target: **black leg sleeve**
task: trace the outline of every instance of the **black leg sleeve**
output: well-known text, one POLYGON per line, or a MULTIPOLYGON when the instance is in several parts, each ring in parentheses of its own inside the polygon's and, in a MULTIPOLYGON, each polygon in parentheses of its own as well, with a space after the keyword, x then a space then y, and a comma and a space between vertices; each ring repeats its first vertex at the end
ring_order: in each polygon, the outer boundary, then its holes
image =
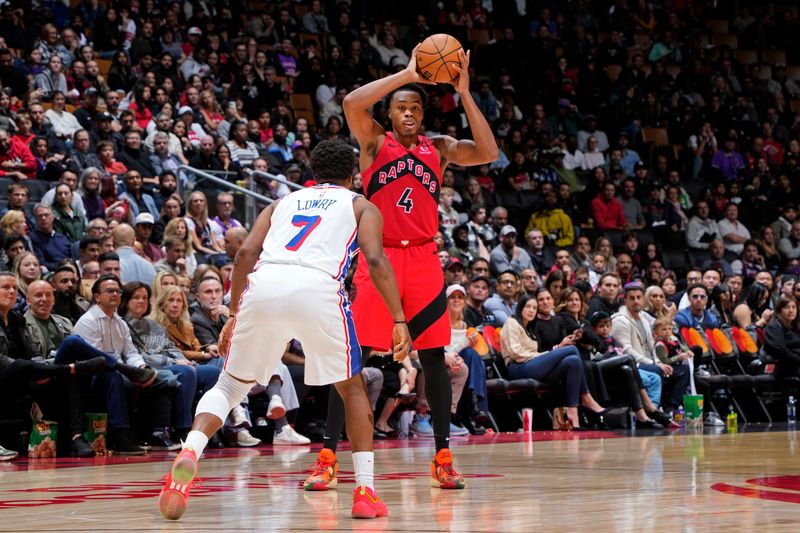
POLYGON ((425 378, 425 392, 430 408, 436 448, 437 452, 443 448, 449 448, 450 428, 450 408, 452 397, 450 378, 444 362, 444 348, 432 348, 434 349, 419 350, 419 358, 425 378))

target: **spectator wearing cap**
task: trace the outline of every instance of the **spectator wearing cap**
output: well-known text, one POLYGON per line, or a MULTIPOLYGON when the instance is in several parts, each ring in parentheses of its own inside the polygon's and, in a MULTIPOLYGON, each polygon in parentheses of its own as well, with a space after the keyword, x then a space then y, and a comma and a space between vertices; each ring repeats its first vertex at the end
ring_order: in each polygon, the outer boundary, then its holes
MULTIPOLYGON (((184 123, 186 130, 186 136, 195 150, 199 147, 200 141, 202 138, 206 136, 206 132, 200 124, 195 121, 195 114, 192 108, 189 106, 184 105, 179 108, 178 113, 178 120, 184 123)), ((213 99, 213 93, 209 91, 203 91, 203 102, 206 98, 206 95, 210 94, 213 99)), ((213 100, 216 104, 216 99, 213 100)), ((220 120, 222 120, 221 115, 220 116, 220 120)))
POLYGON ((465 266, 461 260, 457 258, 450 258, 445 265, 444 270, 445 285, 450 285, 457 284, 462 285, 467 283, 468 278, 467 278, 465 266))
POLYGON ((135 218, 134 223, 135 239, 142 247, 142 251, 145 257, 153 264, 165 257, 160 247, 149 241, 152 234, 155 221, 151 213, 145 212, 141 212, 135 218))
POLYGON ((488 300, 490 292, 489 279, 485 276, 475 276, 471 278, 467 287, 467 305, 463 313, 464 320, 468 327, 477 327, 485 325, 494 325, 496 321, 494 314, 486 308, 484 304, 488 300))
MULTIPOLYGON (((558 194, 551 190, 544 193, 544 203, 542 207, 531 215, 526 231, 526 235, 530 238, 531 232, 535 229, 541 232, 542 235, 546 235, 551 244, 560 247, 571 246, 575 239, 573 221, 571 217, 565 213, 559 201, 558 194)), ((541 248, 545 248, 543 242, 541 248)))
POLYGON ((578 108, 566 98, 558 99, 557 112, 549 117, 548 120, 552 133, 553 137, 573 135, 577 135, 578 129, 578 124, 584 123, 584 117, 578 112, 578 108))
POLYGON ((594 227, 601 230, 612 229, 626 229, 628 225, 622 206, 615 197, 616 189, 615 185, 611 182, 604 183, 603 190, 591 201, 590 208, 590 215, 594 221, 594 227))
POLYGON ((723 178, 729 181, 733 181, 739 179, 739 172, 746 168, 745 162, 742 156, 736 149, 737 138, 730 136, 725 139, 723 150, 719 150, 711 157, 711 166, 720 173, 723 178))
POLYGON ((152 286, 155 276, 155 271, 153 265, 146 259, 140 256, 133 247, 136 240, 135 230, 129 225, 123 223, 114 228, 112 232, 116 254, 119 258, 120 276, 121 283, 127 283, 133 281, 139 281, 152 286))
POLYGON ((500 244, 493 248, 490 254, 490 268, 493 275, 496 275, 507 270, 512 270, 518 274, 527 268, 532 268, 533 264, 530 255, 523 248, 516 245, 517 232, 515 226, 507 225, 500 230, 500 244))
POLYGON ((142 176, 144 183, 153 184, 158 182, 154 179, 157 174, 151 163, 149 156, 142 146, 141 132, 135 130, 130 130, 124 134, 124 143, 118 154, 118 160, 125 165, 128 169, 138 171, 142 176))
POLYGON ((127 170, 124 175, 125 191, 118 196, 120 200, 127 202, 134 218, 141 212, 149 212, 157 222, 159 218, 159 212, 154 200, 150 194, 143 192, 143 182, 141 174, 135 170, 127 170))
POLYGON ((114 130, 114 116, 107 112, 99 113, 96 118, 94 127, 90 131, 92 143, 96 146, 102 141, 107 141, 112 142, 117 152, 124 142, 122 136, 114 130))
POLYGON ((485 305, 486 310, 490 312, 494 315, 496 324, 502 326, 514 314, 519 296, 520 292, 520 277, 518 273, 512 270, 508 270, 501 273, 498 277, 496 290, 495 294, 486 300, 485 305))
POLYGON ((229 229, 243 226, 241 222, 232 217, 234 209, 234 195, 228 192, 223 192, 217 195, 216 202, 216 208, 217 214, 210 222, 212 239, 220 243, 224 243, 224 236, 229 229))
MULTIPOLYGON (((73 111, 74 116, 84 130, 92 129, 91 128, 96 117, 99 112, 97 108, 99 100, 99 91, 93 87, 89 87, 83 94, 83 103, 80 107, 73 111)), ((74 132, 73 134, 73 141, 74 139, 74 132)))

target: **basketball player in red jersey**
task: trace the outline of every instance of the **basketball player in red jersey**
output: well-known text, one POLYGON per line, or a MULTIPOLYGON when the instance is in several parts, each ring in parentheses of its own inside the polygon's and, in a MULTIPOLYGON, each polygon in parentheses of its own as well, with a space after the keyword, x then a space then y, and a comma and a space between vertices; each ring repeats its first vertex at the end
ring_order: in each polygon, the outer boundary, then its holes
MULTIPOLYGON (((445 286, 434 237, 438 229, 438 204, 442 173, 449 163, 465 166, 479 165, 496 161, 499 151, 490 127, 471 96, 468 77, 469 53, 459 52, 459 78, 453 82, 466 114, 474 140, 458 139, 444 135, 429 138, 421 135, 425 94, 417 83, 429 83, 416 72, 416 47, 407 68, 400 72, 364 85, 346 96, 343 107, 349 128, 360 144, 360 164, 366 197, 379 208, 384 218, 383 236, 386 253, 395 271, 408 325, 425 377, 425 391, 430 407, 436 450, 432 466, 432 487, 459 489, 465 486, 464 478, 453 468, 449 446, 451 386, 444 360, 444 347, 450 343, 450 327, 446 312, 445 286), (370 111, 373 105, 388 94, 392 131, 388 132, 373 119, 370 111)), ((356 296, 352 307, 357 334, 365 357, 369 356, 370 349, 385 351, 391 348, 392 317, 370 280, 365 262, 359 261, 355 277, 356 296)), ((335 452, 344 422, 342 403, 332 388, 324 446, 313 471, 304 484, 305 490, 326 490, 334 485, 337 468, 335 452)))

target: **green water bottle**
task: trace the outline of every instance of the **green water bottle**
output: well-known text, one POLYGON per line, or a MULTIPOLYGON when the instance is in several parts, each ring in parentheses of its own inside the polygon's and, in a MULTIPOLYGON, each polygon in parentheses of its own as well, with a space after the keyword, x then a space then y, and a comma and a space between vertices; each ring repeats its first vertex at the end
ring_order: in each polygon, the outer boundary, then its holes
POLYGON ((738 416, 734 409, 732 405, 729 408, 729 412, 727 416, 726 427, 728 432, 736 432, 738 429, 738 416))

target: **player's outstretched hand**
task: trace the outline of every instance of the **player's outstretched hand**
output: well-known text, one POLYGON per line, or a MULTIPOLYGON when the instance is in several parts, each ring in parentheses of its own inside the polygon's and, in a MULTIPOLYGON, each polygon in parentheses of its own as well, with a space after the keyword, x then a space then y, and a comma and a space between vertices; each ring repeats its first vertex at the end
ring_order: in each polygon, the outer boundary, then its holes
POLYGON ((460 65, 453 65, 453 67, 459 74, 458 78, 450 82, 456 89, 459 94, 470 93, 469 67, 470 55, 470 50, 465 53, 462 48, 458 53, 460 65))
POLYGON ((224 325, 221 331, 219 339, 217 345, 217 350, 219 355, 227 354, 230 347, 230 340, 231 334, 235 320, 229 319, 224 325))
POLYGON ((411 78, 409 81, 411 83, 417 83, 424 84, 435 85, 435 82, 430 81, 424 78, 419 72, 417 68, 417 51, 422 43, 420 43, 415 46, 410 55, 409 63, 406 68, 407 72, 411 78))
POLYGON ((411 346, 411 337, 406 323, 395 323, 393 330, 393 334, 394 352, 393 357, 395 361, 399 362, 405 359, 409 354, 411 346))

